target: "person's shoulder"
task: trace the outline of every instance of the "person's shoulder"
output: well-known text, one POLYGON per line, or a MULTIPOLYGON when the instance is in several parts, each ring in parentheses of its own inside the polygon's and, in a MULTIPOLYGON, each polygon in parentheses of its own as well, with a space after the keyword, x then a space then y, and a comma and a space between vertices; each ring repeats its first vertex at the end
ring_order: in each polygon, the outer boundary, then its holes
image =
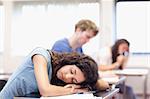
POLYGON ((52 50, 58 52, 68 52, 70 50, 70 46, 68 41, 69 40, 65 38, 60 40, 59 40, 56 42, 55 43, 52 47, 52 50))
POLYGON ((48 50, 42 47, 37 47, 32 50, 34 51, 38 51, 36 52, 40 51, 44 51, 48 50))
POLYGON ((62 38, 64 39, 57 40, 54 45, 59 44, 63 44, 63 45, 68 43, 68 39, 66 38, 62 38))

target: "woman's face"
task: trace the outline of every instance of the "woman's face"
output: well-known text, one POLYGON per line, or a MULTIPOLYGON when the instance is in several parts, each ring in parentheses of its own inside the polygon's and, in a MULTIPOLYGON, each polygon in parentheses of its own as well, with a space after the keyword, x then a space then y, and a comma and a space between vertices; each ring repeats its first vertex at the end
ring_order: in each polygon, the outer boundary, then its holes
POLYGON ((73 83, 77 84, 82 82, 86 80, 85 79, 83 72, 75 65, 66 65, 64 66, 58 70, 56 75, 58 78, 66 83, 73 83))
POLYGON ((128 52, 129 52, 129 48, 128 44, 124 43, 122 44, 120 44, 118 49, 118 53, 122 53, 127 51, 128 52))

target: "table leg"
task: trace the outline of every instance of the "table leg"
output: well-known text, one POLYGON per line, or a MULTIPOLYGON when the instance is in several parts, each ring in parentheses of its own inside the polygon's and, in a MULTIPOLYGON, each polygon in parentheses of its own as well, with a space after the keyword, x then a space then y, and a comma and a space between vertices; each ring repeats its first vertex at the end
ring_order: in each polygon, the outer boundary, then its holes
POLYGON ((144 79, 143 82, 144 86, 143 87, 143 98, 146 99, 147 97, 147 75, 144 75, 143 78, 144 79))
POLYGON ((123 88, 123 96, 122 94, 123 98, 124 99, 125 99, 126 91, 125 80, 123 83, 124 90, 123 88))

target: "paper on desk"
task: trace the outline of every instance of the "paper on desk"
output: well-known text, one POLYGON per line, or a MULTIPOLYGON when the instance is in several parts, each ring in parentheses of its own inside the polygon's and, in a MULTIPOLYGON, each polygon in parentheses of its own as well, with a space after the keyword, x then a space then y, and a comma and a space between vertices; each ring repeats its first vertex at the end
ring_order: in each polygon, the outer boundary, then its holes
POLYGON ((78 94, 66 95, 62 96, 48 97, 42 97, 39 99, 102 99, 102 97, 96 97, 91 93, 87 93, 89 94, 78 94))
POLYGON ((100 70, 99 74, 101 79, 109 83, 109 84, 113 84, 119 81, 119 77, 112 72, 110 71, 101 72, 100 70))

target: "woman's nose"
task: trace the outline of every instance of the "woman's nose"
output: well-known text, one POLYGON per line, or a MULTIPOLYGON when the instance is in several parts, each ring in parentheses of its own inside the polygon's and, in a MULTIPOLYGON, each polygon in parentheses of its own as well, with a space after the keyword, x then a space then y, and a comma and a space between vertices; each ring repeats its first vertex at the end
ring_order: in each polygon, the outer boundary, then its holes
POLYGON ((66 74, 66 79, 68 79, 73 78, 73 74, 66 74))

